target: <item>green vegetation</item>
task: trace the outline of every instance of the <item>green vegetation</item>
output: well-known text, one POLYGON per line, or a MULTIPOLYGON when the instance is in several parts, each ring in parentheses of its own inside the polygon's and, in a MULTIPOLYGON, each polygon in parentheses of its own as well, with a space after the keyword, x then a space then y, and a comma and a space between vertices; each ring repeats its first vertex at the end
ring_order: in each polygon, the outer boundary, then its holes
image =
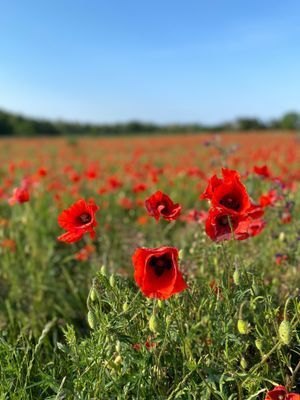
POLYGON ((30 118, 0 110, 0 135, 5 136, 33 136, 31 137, 44 135, 48 136, 77 135, 97 136, 106 135, 114 136, 123 135, 133 135, 145 133, 158 133, 210 132, 233 131, 246 131, 275 129, 292 130, 300 129, 300 114, 295 112, 288 113, 278 120, 273 120, 269 122, 263 122, 255 118, 239 118, 233 122, 223 123, 215 125, 205 125, 196 123, 192 124, 180 124, 162 125, 133 121, 127 123, 107 124, 93 124, 77 123, 58 121, 49 121, 42 119, 30 118))
MULTIPOLYGON (((26 165, 36 180, 30 191, 30 202, 11 206, 2 198, 0 226, 0 400, 95 400, 175 400, 261 400, 274 385, 281 384, 294 391, 299 389, 300 330, 299 275, 300 191, 283 189, 274 182, 250 173, 246 182, 249 193, 255 200, 274 186, 280 195, 277 204, 266 209, 266 228, 259 236, 242 241, 214 242, 207 237, 203 223, 181 220, 170 222, 147 218, 145 208, 137 205, 157 186, 150 177, 148 192, 137 193, 131 190, 138 174, 149 173, 147 158, 108 164, 110 156, 106 150, 96 152, 106 170, 98 169, 107 176, 88 181, 84 172, 92 160, 82 156, 79 146, 68 145, 69 157, 60 148, 48 158, 47 174, 36 178, 36 171, 46 159, 47 149, 29 163, 18 163, 13 154, 23 153, 23 148, 15 149, 17 141, 2 154, 8 161, 1 165, 2 185, 14 185, 22 179, 26 165), (176 246, 180 251, 180 267, 189 289, 164 301, 145 298, 134 281, 131 257, 137 247, 158 247, 163 245, 176 246), (97 218, 96 238, 92 241, 87 234, 77 243, 70 245, 57 241, 57 236, 62 234, 56 219, 62 209, 73 203, 78 194, 78 182, 69 179, 66 167, 72 162, 81 177, 80 196, 87 199, 93 197, 100 208, 97 218), (97 194, 98 187, 116 172, 122 177, 123 187, 97 194), (85 245, 94 245, 94 250, 87 259, 76 257, 85 245), (288 203, 290 215, 289 223, 281 222, 288 203), (121 207, 119 199, 130 198, 131 206, 121 207), (134 170, 130 180, 128 165, 134 170)), ((182 205, 184 216, 192 209, 207 209, 207 204, 199 202, 199 189, 194 189, 200 178, 187 177, 181 168, 172 173, 158 175, 159 187, 182 205)), ((194 165, 201 165, 210 148, 200 149, 194 165)), ((174 163, 181 157, 169 147, 168 151, 174 163)), ((181 151, 183 167, 187 161, 186 154, 181 151)), ((152 169, 161 164, 153 161, 152 169)))

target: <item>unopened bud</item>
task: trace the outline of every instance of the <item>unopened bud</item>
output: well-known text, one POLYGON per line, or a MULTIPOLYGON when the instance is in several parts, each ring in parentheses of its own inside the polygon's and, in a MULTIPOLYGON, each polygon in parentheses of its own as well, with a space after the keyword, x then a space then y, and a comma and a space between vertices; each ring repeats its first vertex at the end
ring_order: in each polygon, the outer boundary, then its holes
POLYGON ((279 336, 282 342, 287 345, 291 342, 292 335, 292 331, 290 322, 286 320, 283 320, 280 325, 279 328, 279 336))
POLYGON ((285 233, 284 232, 280 232, 279 237, 279 241, 283 242, 285 238, 285 233))
POLYGON ((239 319, 237 325, 238 330, 240 334, 248 334, 250 331, 250 324, 247 322, 241 319, 239 319))
POLYGON ((149 328, 153 333, 157 332, 157 326, 158 328, 157 323, 156 316, 153 314, 152 314, 149 320, 149 328))
POLYGON ((237 284, 237 287, 240 283, 240 273, 238 268, 236 268, 233 274, 233 280, 236 286, 237 284))
POLYGON ((120 353, 121 348, 121 344, 119 340, 116 342, 116 344, 115 348, 117 353, 120 353))
POLYGON ((114 361, 115 366, 116 365, 120 365, 122 361, 122 359, 120 355, 117 355, 114 361))
POLYGON ((88 323, 91 329, 95 329, 96 325, 96 317, 93 311, 90 310, 88 313, 87 318, 88 323))
POLYGON ((93 286, 90 291, 90 297, 93 302, 97 299, 97 291, 95 287, 93 286))
POLYGON ((246 369, 248 364, 247 365, 247 361, 246 360, 243 356, 240 361, 240 365, 241 365, 243 369, 246 369))
POLYGON ((125 313, 128 309, 129 307, 129 306, 127 301, 124 303, 123 304, 122 308, 125 313))
POLYGON ((259 293, 259 288, 256 282, 254 280, 252 284, 252 289, 255 296, 257 296, 259 293))
POLYGON ((105 276, 106 276, 106 271, 107 273, 105 265, 102 265, 101 270, 100 268, 100 273, 105 276))
POLYGON ((113 287, 115 286, 115 279, 114 274, 112 274, 109 279, 109 282, 112 288, 113 287))
POLYGON ((263 344, 261 339, 256 339, 255 341, 255 345, 258 350, 262 351, 263 344))

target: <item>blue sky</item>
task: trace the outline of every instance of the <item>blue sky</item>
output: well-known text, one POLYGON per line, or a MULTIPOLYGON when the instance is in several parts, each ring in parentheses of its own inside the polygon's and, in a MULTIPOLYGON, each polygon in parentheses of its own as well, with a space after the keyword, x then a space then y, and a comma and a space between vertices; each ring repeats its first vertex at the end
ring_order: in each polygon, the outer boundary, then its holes
POLYGON ((126 121, 135 119, 160 123, 181 122, 199 122, 212 123, 232 119, 238 116, 257 116, 264 119, 276 117, 288 110, 300 110, 300 1, 254 0, 250 1, 216 0, 197 1, 185 0, 50 0, 10 0, 0 2, 0 108, 24 113, 33 116, 83 121, 102 122, 126 121))

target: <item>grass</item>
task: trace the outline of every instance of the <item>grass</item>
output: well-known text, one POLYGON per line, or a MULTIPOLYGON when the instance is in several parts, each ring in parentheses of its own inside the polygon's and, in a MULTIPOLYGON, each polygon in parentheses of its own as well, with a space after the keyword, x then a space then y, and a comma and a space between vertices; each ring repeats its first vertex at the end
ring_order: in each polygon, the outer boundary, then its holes
MULTIPOLYGON (((150 149, 147 139, 109 142, 102 141, 73 143, 55 142, 43 148, 38 141, 7 143, 3 144, 0 168, 2 194, 0 230, 0 328, 0 399, 202 399, 246 400, 264 399, 267 391, 277 384, 285 385, 292 391, 299 391, 300 317, 299 289, 300 277, 299 172, 293 137, 282 138, 280 157, 276 151, 277 136, 267 150, 249 136, 247 144, 241 140, 242 148, 234 152, 227 138, 208 147, 203 146, 203 137, 184 140, 180 138, 159 138, 150 149), (218 244, 207 238, 203 224, 181 221, 157 223, 146 215, 143 200, 159 187, 183 206, 185 215, 190 208, 207 209, 207 204, 199 201, 199 195, 205 186, 207 177, 226 164, 242 172, 251 171, 252 165, 265 163, 286 182, 282 200, 266 210, 266 228, 259 236, 241 242, 232 240, 218 244), (158 247, 163 245, 176 246, 180 250, 180 268, 189 286, 188 290, 165 301, 144 298, 133 279, 132 254, 138 246, 158 247), (58 214, 78 197, 93 198, 100 207, 96 239, 92 241, 87 237, 72 246, 55 240, 62 232, 57 223, 58 214), (19 185, 24 175, 31 177, 30 202, 10 207, 7 201, 14 187, 19 185), (96 249, 87 260, 78 260, 76 256, 83 246, 92 242, 96 249), (282 223, 281 217, 288 201, 293 203, 291 223, 282 223), (133 186, 141 182, 146 184, 146 192, 133 192, 133 186), (108 182, 111 177, 117 178, 123 186, 113 188, 108 182), (278 330, 285 318, 289 325, 285 336, 278 330), (88 178, 87 171, 94 168, 98 175, 92 179, 88 178), (42 176, 37 173, 39 167, 46 167, 47 175, 42 176), (283 256, 280 262, 275 257, 279 253, 283 256), (73 179, 76 171, 81 180, 73 179)), ((252 197, 256 200, 274 186, 281 191, 277 184, 250 173, 245 182, 252 197)))

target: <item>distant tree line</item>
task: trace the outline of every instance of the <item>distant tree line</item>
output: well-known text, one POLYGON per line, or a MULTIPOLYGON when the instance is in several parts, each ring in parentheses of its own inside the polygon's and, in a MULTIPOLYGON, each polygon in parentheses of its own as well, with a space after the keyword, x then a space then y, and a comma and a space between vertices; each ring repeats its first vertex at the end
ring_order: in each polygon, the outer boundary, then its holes
POLYGON ((131 135, 147 133, 208 132, 235 131, 272 130, 280 129, 287 130, 296 130, 300 129, 300 113, 294 112, 287 113, 278 119, 264 122, 256 118, 239 118, 233 122, 219 124, 215 125, 193 124, 177 124, 161 125, 136 121, 132 121, 127 123, 107 124, 95 124, 75 123, 59 121, 50 121, 43 119, 30 118, 0 110, 0 136, 40 136, 45 135, 49 136, 78 135, 104 136, 105 135, 131 135))

